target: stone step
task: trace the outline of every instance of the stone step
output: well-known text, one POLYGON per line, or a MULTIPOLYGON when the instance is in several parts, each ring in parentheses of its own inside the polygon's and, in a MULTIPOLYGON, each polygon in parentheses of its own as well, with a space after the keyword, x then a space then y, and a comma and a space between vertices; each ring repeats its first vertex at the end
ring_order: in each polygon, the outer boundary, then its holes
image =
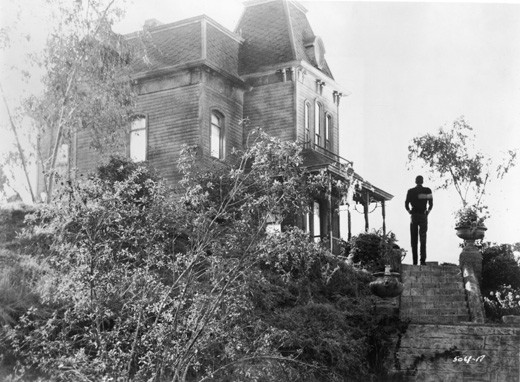
POLYGON ((409 295, 401 295, 401 304, 403 301, 422 302, 436 302, 440 301, 449 302, 455 302, 457 301, 466 303, 466 298, 465 294, 461 293, 459 294, 448 295, 442 296, 429 296, 423 295, 417 296, 409 295))
POLYGON ((446 296, 451 296, 457 294, 463 294, 465 289, 459 288, 443 289, 439 288, 431 289, 422 289, 418 288, 406 289, 406 286, 403 290, 402 296, 429 296, 433 297, 446 296))
POLYGON ((464 289, 464 285, 462 281, 458 282, 447 282, 443 283, 439 282, 418 282, 406 281, 405 287, 409 289, 426 289, 424 290, 431 289, 464 289))
POLYGON ((403 283, 410 284, 447 284, 454 283, 463 284, 462 277, 457 276, 451 277, 445 277, 423 276, 412 276, 410 277, 404 277, 401 279, 403 283))
POLYGON ((452 309, 461 308, 461 307, 465 308, 465 301, 448 302, 444 301, 435 301, 419 302, 415 302, 408 300, 402 300, 400 305, 400 309, 404 310, 409 309, 452 309))
POLYGON ((467 308, 463 307, 459 307, 455 308, 439 308, 421 309, 423 308, 417 309, 418 308, 411 309, 407 309, 401 310, 401 315, 416 316, 444 316, 465 315, 469 314, 467 308))
POLYGON ((417 266, 411 265, 401 265, 401 273, 405 274, 416 273, 427 272, 439 274, 442 273, 446 273, 453 274, 460 273, 461 269, 457 266, 423 266, 415 265, 417 266))
POLYGON ((452 269, 453 270, 433 269, 429 268, 429 269, 404 270, 401 271, 401 275, 405 276, 418 275, 438 275, 436 276, 443 275, 460 275, 462 271, 458 268, 452 269))
POLYGON ((439 316, 432 316, 428 315, 424 316, 411 316, 409 317, 401 315, 402 318, 410 318, 413 323, 417 323, 440 324, 445 324, 465 322, 470 322, 469 318, 467 314, 463 315, 439 316))

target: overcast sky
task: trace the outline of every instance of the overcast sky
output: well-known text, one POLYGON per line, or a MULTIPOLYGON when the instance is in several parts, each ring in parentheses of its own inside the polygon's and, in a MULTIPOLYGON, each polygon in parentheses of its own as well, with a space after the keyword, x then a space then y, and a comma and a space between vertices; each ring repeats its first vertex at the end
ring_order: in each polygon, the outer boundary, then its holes
MULTIPOLYGON (((404 208, 404 200, 407 189, 413 186, 414 178, 422 169, 407 170, 407 147, 413 137, 427 133, 433 133, 442 125, 464 115, 474 128, 478 138, 478 149, 496 157, 501 150, 520 147, 520 4, 516 2, 506 4, 434 2, 399 2, 300 1, 308 10, 307 16, 315 33, 323 39, 328 63, 337 82, 352 93, 342 100, 340 115, 340 154, 354 163, 355 170, 373 184, 394 195, 394 199, 387 204, 387 228, 396 233, 400 245, 409 250, 408 216, 404 208)), ((145 19, 155 18, 167 23, 202 14, 206 14, 230 30, 234 30, 243 9, 242 2, 237 0, 129 0, 125 19, 115 26, 117 32, 128 33, 141 29, 145 19)), ((520 199, 513 197, 520 187, 520 164, 502 181, 491 185, 486 201, 491 211, 486 240, 502 243, 520 242, 520 199)), ((434 191, 434 210, 430 216, 428 260, 457 263, 460 250, 453 228, 453 212, 459 205, 455 191, 434 191)), ((372 228, 380 228, 380 210, 376 209, 371 215, 372 228)), ((362 216, 354 211, 354 229, 363 229, 362 216)), ((434 179, 426 179, 425 185, 434 185, 434 179)), ((404 263, 411 263, 410 253, 404 263)))

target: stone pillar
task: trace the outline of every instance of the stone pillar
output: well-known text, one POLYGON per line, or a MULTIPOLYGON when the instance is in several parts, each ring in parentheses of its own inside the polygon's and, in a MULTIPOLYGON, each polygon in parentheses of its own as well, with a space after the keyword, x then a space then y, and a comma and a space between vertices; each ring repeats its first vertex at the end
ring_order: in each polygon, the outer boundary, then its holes
POLYGON ((462 268, 464 264, 469 265, 474 269, 474 273, 480 285, 482 281, 482 255, 478 248, 474 244, 475 240, 466 240, 466 245, 460 255, 459 259, 459 263, 462 268))

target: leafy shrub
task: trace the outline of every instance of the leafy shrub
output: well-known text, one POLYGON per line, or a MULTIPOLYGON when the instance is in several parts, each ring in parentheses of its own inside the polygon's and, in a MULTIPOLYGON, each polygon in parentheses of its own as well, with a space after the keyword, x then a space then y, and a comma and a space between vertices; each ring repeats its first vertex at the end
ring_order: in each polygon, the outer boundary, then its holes
POLYGON ((496 290, 503 285, 510 285, 514 289, 520 288, 520 266, 518 260, 516 260, 511 246, 507 244, 503 244, 501 245, 496 245, 485 248, 482 253, 483 258, 482 263, 482 289, 485 295, 490 291, 496 290))
POLYGON ((30 214, 36 210, 34 206, 18 203, 13 204, 0 206, 0 244, 12 244, 13 241, 25 226, 24 222, 26 215, 30 214))
POLYGON ((502 317, 506 315, 516 315, 520 316, 520 288, 515 289, 510 286, 503 286, 498 290, 489 292, 490 295, 484 296, 484 304, 486 315, 490 320, 499 322, 502 317))
POLYGON ((401 249, 396 243, 397 242, 394 232, 389 232, 386 236, 379 231, 362 233, 351 238, 348 248, 353 256, 353 262, 366 269, 373 272, 377 271, 381 271, 385 269, 385 265, 390 264, 393 271, 399 271, 399 267, 404 256, 405 251, 401 249))
POLYGON ((499 321, 503 315, 520 315, 520 266, 519 262, 515 257, 512 246, 506 244, 487 246, 483 251, 482 272, 482 279, 481 290, 484 297, 484 305, 487 318, 493 321, 499 321))
POLYGON ((26 370, 35 369, 57 380, 199 381, 312 381, 371 380, 366 358, 369 352, 368 335, 375 324, 371 314, 373 306, 368 287, 369 273, 348 266, 298 229, 270 235, 264 231, 268 213, 275 211, 281 215, 306 211, 308 193, 320 188, 319 182, 307 176, 299 166, 299 147, 262 136, 235 166, 221 166, 211 173, 194 171, 194 158, 189 157, 181 164, 184 172, 183 196, 171 196, 160 180, 150 177, 147 167, 131 164, 133 170, 126 172, 124 163, 118 162, 105 175, 77 184, 69 184, 56 206, 39 211, 37 228, 52 238, 45 258, 49 267, 44 288, 39 289, 38 304, 27 307, 13 328, 3 327, 2 338, 6 348, 26 370))

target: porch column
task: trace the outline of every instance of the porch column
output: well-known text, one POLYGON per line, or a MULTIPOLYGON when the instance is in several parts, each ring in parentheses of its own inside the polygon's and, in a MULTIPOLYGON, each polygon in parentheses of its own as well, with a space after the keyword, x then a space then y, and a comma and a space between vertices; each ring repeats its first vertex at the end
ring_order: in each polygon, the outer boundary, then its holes
POLYGON ((383 200, 381 204, 382 208, 382 223, 383 235, 386 236, 386 220, 385 222, 386 215, 385 204, 385 200, 383 200))
POLYGON ((328 227, 329 231, 330 249, 331 252, 334 253, 334 247, 333 226, 333 215, 332 194, 332 185, 331 174, 329 173, 328 195, 328 227))
POLYGON ((347 224, 348 236, 347 234, 348 241, 350 241, 352 237, 351 220, 351 216, 350 207, 347 211, 347 224))
POLYGON ((369 193, 367 190, 365 193, 365 199, 363 204, 364 210, 365 228, 365 232, 369 232, 369 208, 370 198, 369 193))

